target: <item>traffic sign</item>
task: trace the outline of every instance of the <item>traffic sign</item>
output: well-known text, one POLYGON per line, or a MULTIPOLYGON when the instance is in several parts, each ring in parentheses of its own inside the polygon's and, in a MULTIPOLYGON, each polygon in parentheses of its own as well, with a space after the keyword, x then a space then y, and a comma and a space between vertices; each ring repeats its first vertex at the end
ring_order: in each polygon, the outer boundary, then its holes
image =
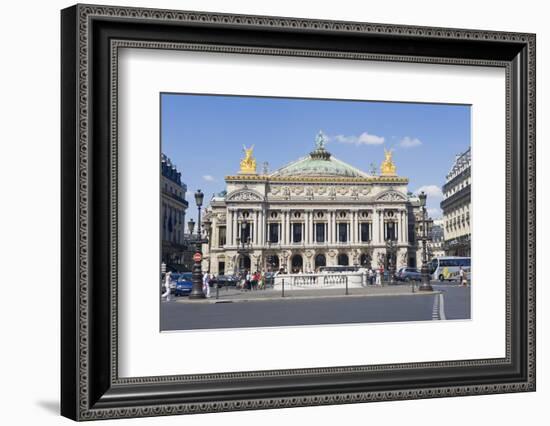
POLYGON ((202 260, 202 256, 201 253, 195 253, 193 256, 194 263, 195 262, 200 262, 202 260))

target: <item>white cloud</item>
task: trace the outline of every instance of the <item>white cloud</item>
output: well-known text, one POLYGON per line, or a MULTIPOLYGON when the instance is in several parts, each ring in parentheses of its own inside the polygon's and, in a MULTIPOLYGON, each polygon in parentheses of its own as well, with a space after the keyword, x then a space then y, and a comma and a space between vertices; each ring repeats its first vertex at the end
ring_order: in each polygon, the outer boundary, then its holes
POLYGON ((443 194, 441 189, 442 188, 436 185, 426 185, 421 187, 415 192, 417 195, 423 192, 429 197, 427 198, 443 198, 443 194))
POLYGON ((369 132, 362 132, 359 136, 353 135, 345 136, 347 135, 340 135, 334 136, 334 140, 340 143, 353 144, 357 146, 364 145, 378 145, 383 144, 385 140, 384 137, 379 136, 372 134, 367 133, 369 132))
POLYGON ((408 136, 407 136, 402 139, 401 140, 399 144, 401 147, 408 148, 414 147, 422 145, 422 142, 417 138, 412 138, 408 136))
POLYGON ((202 176, 205 181, 210 182, 214 182, 217 180, 211 175, 204 175, 202 176))

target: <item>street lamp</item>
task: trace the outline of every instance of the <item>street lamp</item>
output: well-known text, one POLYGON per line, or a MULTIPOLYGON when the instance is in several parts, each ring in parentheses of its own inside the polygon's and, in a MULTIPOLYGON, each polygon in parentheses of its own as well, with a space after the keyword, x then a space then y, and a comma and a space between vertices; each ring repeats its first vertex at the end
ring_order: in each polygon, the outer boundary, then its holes
POLYGON ((241 255, 242 269, 244 269, 244 255, 250 251, 250 236, 248 235, 244 236, 247 229, 248 223, 245 219, 241 222, 241 226, 240 238, 238 235, 236 239, 237 243, 237 251, 239 255, 241 255))
POLYGON ((203 227, 205 231, 206 239, 208 242, 208 267, 207 272, 210 273, 211 265, 211 238, 210 240, 211 234, 211 224, 212 224, 210 219, 206 218, 203 223, 203 227))
POLYGON ((201 228, 201 208, 203 203, 204 195, 200 189, 198 189, 195 193, 194 195, 197 207, 198 207, 198 225, 197 232, 200 236, 201 228))
POLYGON ((434 291, 430 283, 429 272, 427 260, 427 241, 429 238, 427 230, 428 225, 428 221, 426 217, 426 201, 427 195, 422 191, 419 195, 420 205, 422 209, 421 232, 419 237, 422 242, 423 251, 422 255, 421 280, 421 284, 418 291, 434 291))
MULTIPOLYGON (((208 242, 202 239, 201 230, 201 211, 204 195, 199 188, 194 194, 196 203, 198 210, 197 237, 195 244, 195 253, 193 257, 194 261, 192 271, 192 290, 189 296, 189 300, 198 299, 206 298, 202 287, 203 283, 202 268, 201 264, 202 260, 202 254, 201 245, 208 242)), ((192 237, 194 228, 194 222, 192 218, 188 223, 190 233, 190 237, 192 237)))
POLYGON ((394 272, 393 257, 393 253, 395 249, 395 245, 393 239, 389 238, 387 239, 386 240, 386 255, 388 263, 388 271, 390 282, 390 284, 394 284, 394 278, 395 274, 394 272))

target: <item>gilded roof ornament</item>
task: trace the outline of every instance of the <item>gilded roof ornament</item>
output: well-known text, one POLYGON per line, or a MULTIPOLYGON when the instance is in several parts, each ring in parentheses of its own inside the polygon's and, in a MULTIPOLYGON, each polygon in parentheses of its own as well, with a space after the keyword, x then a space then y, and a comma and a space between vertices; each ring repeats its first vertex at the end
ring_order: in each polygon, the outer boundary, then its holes
POLYGON ((256 174, 256 160, 252 157, 254 146, 253 144, 249 149, 243 144, 243 150, 246 156, 241 160, 240 165, 240 174, 256 174))
POLYGON ((380 168, 381 176, 396 176, 396 167, 392 159, 392 149, 386 150, 384 147, 385 159, 381 164, 380 168))

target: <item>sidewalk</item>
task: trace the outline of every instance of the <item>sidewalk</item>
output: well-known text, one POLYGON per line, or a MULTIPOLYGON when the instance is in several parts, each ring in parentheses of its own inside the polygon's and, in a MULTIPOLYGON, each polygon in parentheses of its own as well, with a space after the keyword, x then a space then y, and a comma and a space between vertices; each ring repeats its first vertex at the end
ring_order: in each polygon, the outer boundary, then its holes
POLYGON ((432 295, 441 293, 440 291, 426 292, 419 292, 417 287, 413 293, 410 283, 409 285, 397 285, 373 286, 358 288, 350 288, 347 296, 345 293, 345 288, 310 289, 292 290, 285 290, 283 298, 281 290, 275 290, 271 289, 261 290, 246 291, 233 288, 227 289, 225 288, 219 289, 219 298, 216 300, 216 290, 211 288, 210 298, 206 299, 198 299, 190 300, 186 297, 178 299, 176 303, 185 303, 189 304, 204 303, 228 303, 270 301, 276 301, 331 298, 353 298, 399 296, 421 296, 432 295))

